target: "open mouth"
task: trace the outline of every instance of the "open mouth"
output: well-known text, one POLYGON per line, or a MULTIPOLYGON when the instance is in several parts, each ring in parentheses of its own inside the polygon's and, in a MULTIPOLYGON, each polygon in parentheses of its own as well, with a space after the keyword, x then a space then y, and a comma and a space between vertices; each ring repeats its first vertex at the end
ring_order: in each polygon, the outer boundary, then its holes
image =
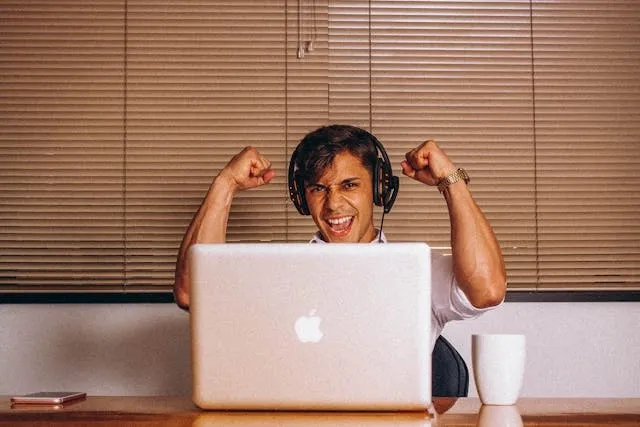
POLYGON ((329 225, 330 232, 337 237, 341 237, 345 236, 350 232, 353 222, 354 216, 345 216, 343 217, 326 219, 326 223, 329 225))

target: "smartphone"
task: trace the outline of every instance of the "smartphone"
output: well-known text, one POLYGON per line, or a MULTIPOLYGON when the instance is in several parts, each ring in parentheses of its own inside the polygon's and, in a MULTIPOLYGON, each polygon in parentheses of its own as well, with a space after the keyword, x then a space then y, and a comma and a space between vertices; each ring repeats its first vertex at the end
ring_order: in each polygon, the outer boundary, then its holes
POLYGON ((86 398, 86 392, 38 392, 24 395, 11 397, 11 402, 15 404, 28 404, 51 405, 56 405, 80 399, 86 398))

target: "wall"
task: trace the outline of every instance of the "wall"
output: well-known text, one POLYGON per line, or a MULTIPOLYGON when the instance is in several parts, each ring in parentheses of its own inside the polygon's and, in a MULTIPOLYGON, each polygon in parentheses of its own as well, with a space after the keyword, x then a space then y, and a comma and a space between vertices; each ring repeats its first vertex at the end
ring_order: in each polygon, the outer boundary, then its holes
MULTIPOLYGON (((82 390, 94 395, 190 395, 189 336, 188 316, 172 304, 72 305, 0 305, 0 395, 51 389, 82 390)), ((637 329, 640 318, 640 303, 508 303, 499 309, 473 321, 450 323, 444 331, 470 365, 470 335, 474 333, 497 332, 526 333, 528 341, 528 358, 523 396, 583 396, 640 397, 640 334, 637 329)), ((476 395, 473 382, 470 394, 476 395)))

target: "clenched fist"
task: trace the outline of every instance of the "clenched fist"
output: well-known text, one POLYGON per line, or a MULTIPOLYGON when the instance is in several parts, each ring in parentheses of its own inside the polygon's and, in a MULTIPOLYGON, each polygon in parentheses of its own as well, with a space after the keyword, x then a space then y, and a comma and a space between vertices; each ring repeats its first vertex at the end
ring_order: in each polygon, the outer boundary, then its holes
POLYGON ((423 183, 434 186, 441 180, 456 170, 455 166, 440 147, 432 140, 428 140, 406 154, 406 160, 402 161, 401 164, 403 174, 423 183))
POLYGON ((271 168, 271 163, 253 147, 245 147, 242 151, 235 155, 223 169, 219 174, 217 179, 223 181, 233 193, 243 190, 254 188, 269 183, 276 174, 271 168))

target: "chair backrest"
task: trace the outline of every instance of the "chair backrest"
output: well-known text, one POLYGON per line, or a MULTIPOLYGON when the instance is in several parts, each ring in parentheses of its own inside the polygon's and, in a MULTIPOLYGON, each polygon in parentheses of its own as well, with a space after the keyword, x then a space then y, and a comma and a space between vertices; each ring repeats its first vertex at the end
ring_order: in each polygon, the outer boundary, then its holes
POLYGON ((469 382, 469 372, 465 361, 453 346, 443 336, 439 336, 435 344, 432 355, 432 395, 435 397, 466 397, 468 394, 469 382))

